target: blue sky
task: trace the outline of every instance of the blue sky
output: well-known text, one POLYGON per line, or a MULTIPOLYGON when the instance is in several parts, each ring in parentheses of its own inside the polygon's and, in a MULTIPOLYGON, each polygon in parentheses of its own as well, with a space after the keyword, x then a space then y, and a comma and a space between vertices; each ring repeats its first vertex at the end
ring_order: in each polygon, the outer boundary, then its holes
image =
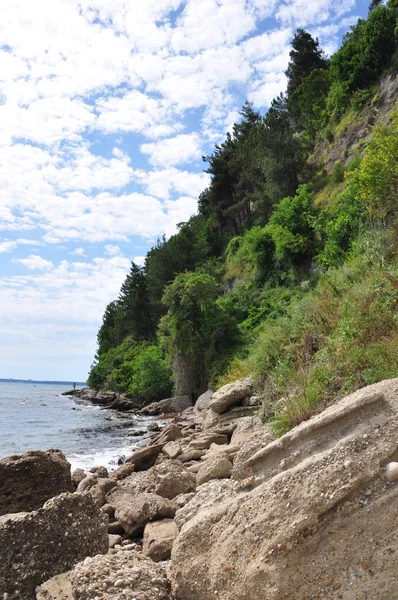
POLYGON ((0 7, 0 323, 0 377, 85 380, 96 349, 96 335, 106 303, 115 298, 132 260, 139 262, 158 237, 174 233, 177 225, 195 212, 198 194, 208 184, 202 160, 231 128, 246 97, 263 113, 273 98, 283 90, 290 43, 296 27, 303 27, 319 38, 327 54, 334 52, 348 27, 367 14, 368 3, 361 0, 41 0, 2 0, 0 7))

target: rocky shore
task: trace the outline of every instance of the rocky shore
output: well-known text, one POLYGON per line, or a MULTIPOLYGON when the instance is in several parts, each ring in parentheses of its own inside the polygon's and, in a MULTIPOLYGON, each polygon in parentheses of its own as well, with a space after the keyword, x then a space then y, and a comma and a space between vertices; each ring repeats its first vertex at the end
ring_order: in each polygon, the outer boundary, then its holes
MULTIPOLYGON (((202 395, 193 407, 188 397, 168 399, 143 410, 169 418, 163 430, 151 433, 150 444, 132 453, 124 464, 111 473, 99 465, 88 473, 81 470, 70 473, 70 465, 60 451, 32 452, 0 460, 0 599, 7 600, 246 600, 304 600, 328 598, 351 600, 391 600, 398 592, 398 529, 396 517, 398 498, 398 379, 385 381, 355 392, 276 440, 256 415, 258 398, 252 395, 251 382, 248 378, 202 395)), ((103 397, 105 407, 117 400, 103 397)))

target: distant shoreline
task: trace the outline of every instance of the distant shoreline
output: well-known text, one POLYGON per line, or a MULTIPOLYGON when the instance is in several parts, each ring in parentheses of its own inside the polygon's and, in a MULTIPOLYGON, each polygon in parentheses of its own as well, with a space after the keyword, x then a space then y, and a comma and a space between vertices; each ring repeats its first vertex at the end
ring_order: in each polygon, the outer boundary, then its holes
POLYGON ((28 380, 8 378, 0 378, 0 383, 16 383, 37 384, 41 384, 64 385, 68 385, 72 386, 74 382, 78 386, 87 386, 87 382, 69 381, 56 381, 40 380, 36 380, 28 379, 28 380))

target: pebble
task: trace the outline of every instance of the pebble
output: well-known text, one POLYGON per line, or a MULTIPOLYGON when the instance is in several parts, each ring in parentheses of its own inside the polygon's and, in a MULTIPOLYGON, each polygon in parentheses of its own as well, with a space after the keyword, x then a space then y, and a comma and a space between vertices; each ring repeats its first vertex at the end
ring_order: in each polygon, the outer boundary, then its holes
POLYGON ((398 463, 396 462, 389 462, 386 467, 385 476, 388 482, 392 482, 398 479, 398 463))

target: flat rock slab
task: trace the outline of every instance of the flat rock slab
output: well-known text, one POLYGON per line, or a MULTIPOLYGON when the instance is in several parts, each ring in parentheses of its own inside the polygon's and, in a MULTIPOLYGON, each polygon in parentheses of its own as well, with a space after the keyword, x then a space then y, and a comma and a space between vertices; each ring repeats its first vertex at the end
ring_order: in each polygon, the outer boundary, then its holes
POLYGON ((63 492, 72 492, 74 489, 71 478, 70 465, 61 450, 49 450, 47 451, 30 451, 22 455, 8 457, 0 461, 0 515, 35 510, 39 508, 49 499, 63 492))
POLYGON ((34 512, 0 516, 0 546, 1 550, 0 573, 0 590, 4 593, 8 593, 11 600, 35 600, 35 587, 56 575, 67 571, 76 563, 88 556, 108 552, 107 517, 103 515, 89 494, 73 494, 65 493, 50 500, 41 508, 34 512))
POLYGON ((140 412, 145 415, 156 415, 172 413, 182 413, 186 409, 192 407, 193 403, 189 395, 184 395, 182 396, 178 396, 162 400, 158 402, 153 403, 145 407, 140 412))
POLYGON ((342 598, 349 600, 370 599, 391 600, 397 592, 398 556, 396 514, 398 491, 395 483, 389 484, 385 478, 386 465, 398 454, 398 378, 376 384, 352 394, 258 451, 246 460, 251 475, 247 481, 228 483, 241 489, 237 496, 209 506, 198 506, 200 493, 177 512, 176 521, 181 529, 172 549, 172 575, 173 593, 176 600, 206 600, 217 597, 223 600, 246 600, 264 598, 268 600, 342 598), (184 521, 191 505, 198 509, 190 520, 184 521))

